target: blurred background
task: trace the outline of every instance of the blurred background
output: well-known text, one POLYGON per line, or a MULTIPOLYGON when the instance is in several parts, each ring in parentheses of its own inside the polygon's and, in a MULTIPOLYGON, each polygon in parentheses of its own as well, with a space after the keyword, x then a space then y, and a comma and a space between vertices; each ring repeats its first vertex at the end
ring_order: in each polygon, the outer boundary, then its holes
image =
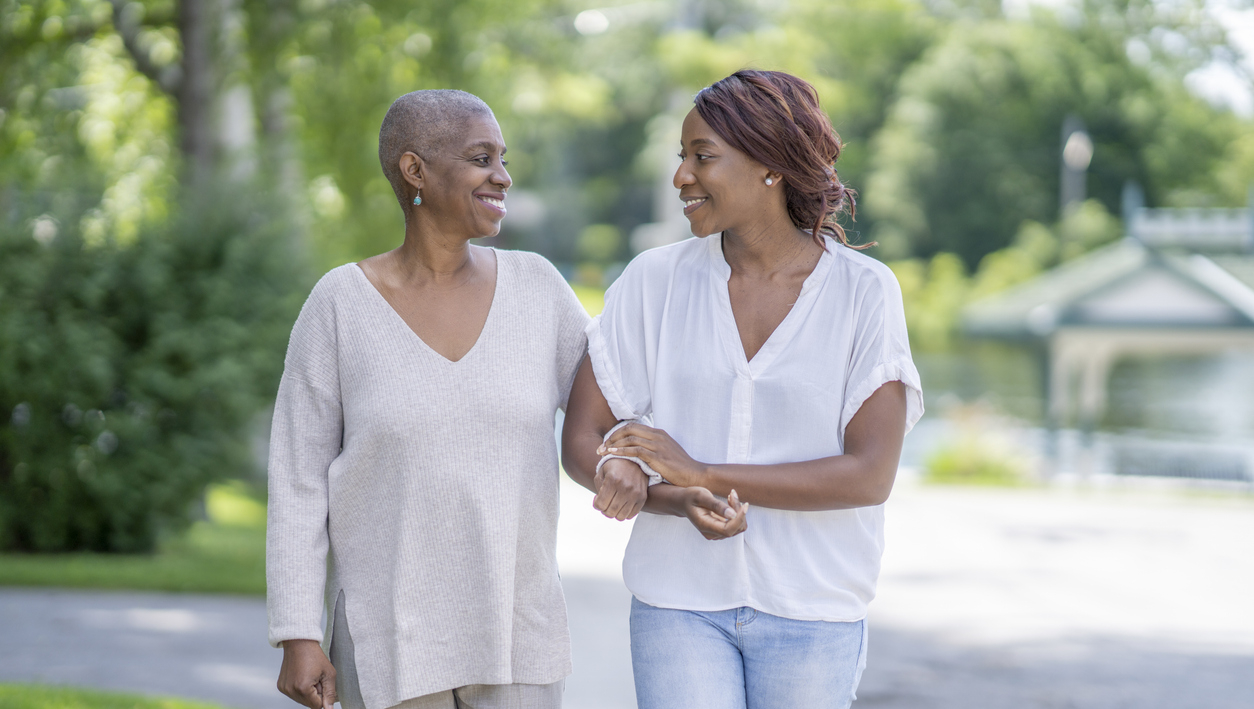
MULTIPOLYGON (((622 266, 639 251, 689 236, 671 183, 681 121, 698 89, 742 67, 786 70, 812 82, 846 146, 837 169, 858 194, 857 218, 845 228, 897 273, 929 411, 906 443, 884 580, 885 657, 873 657, 860 706, 1124 706, 1138 685, 1137 706, 1254 706, 1247 670, 1254 661, 1254 560, 1254 196, 1254 10, 1248 0, 425 0, 0 0, 0 587, 0 615, 28 622, 30 635, 0 655, 0 679, 203 697, 233 706, 281 706, 264 645, 257 661, 187 660, 155 640, 196 644, 212 629, 263 643, 225 621, 257 607, 190 606, 166 596, 101 596, 23 587, 257 595, 264 592, 264 441, 290 327, 313 281, 329 268, 398 246, 404 222, 377 162, 377 128, 392 99, 413 89, 461 88, 493 107, 511 151, 509 213, 495 247, 534 250, 554 261, 593 314, 622 266), (1027 604, 1021 589, 1053 586, 1064 596, 1100 577, 1111 581, 1093 616, 1213 614, 1145 635, 1137 622, 1010 622, 1055 605, 1048 594, 1027 604), (59 664, 28 648, 63 654, 41 618, 102 634, 98 649, 59 664), (1003 581, 1005 616, 959 613, 999 573, 1020 573, 1024 587, 1003 581), (1052 674, 1006 675, 1007 648, 1031 647, 1022 667, 1056 656, 1052 674), (982 635, 956 651, 954 627, 928 625, 942 615, 966 627, 1030 628, 982 635), (1116 651, 1132 634, 1155 645, 1180 639, 1179 655, 1116 651), (1217 693, 1198 704, 1170 693, 1204 683, 1217 693), (934 663, 961 655, 971 675, 959 681, 934 663), (110 653, 107 635, 133 637, 126 653, 110 653), (1068 629, 1042 650, 1041 625, 1068 629), (964 509, 964 527, 940 512, 964 509)), ((607 630, 576 634, 577 650, 592 658, 568 688, 568 706, 632 706, 618 562, 624 530, 594 516, 578 489, 564 484, 562 555, 573 619, 607 630)), ((68 698, 42 686, 0 685, 0 705, 41 706, 68 698)), ((81 694, 86 707, 113 700, 81 694)))

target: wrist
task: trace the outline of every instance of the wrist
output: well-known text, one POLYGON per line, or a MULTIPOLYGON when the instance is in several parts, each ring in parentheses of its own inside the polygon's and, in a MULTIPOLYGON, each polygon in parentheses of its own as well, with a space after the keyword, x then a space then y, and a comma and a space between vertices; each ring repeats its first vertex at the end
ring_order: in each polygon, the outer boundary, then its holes
POLYGON ((704 463, 694 461, 694 465, 690 471, 684 476, 686 479, 683 484, 684 487, 701 487, 709 489, 715 475, 715 467, 704 463))

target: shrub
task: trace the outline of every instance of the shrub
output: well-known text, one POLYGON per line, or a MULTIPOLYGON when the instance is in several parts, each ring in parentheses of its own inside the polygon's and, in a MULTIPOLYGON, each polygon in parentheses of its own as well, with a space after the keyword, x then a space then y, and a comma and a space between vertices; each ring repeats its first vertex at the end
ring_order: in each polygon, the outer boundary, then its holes
POLYGON ((926 458, 924 480, 931 483, 1000 486, 1017 486, 1026 484, 1028 479, 1024 464, 993 444, 976 436, 967 434, 933 452, 926 458))
POLYGON ((238 198, 184 205, 180 217, 142 232, 130 245, 86 243, 73 225, 58 229, 46 217, 33 223, 12 218, 0 224, 0 549, 47 552, 77 550, 128 552, 152 550, 160 533, 185 527, 193 504, 210 482, 247 473, 252 466, 248 443, 249 423, 272 396, 281 372, 284 349, 307 280, 288 230, 263 209, 238 198))

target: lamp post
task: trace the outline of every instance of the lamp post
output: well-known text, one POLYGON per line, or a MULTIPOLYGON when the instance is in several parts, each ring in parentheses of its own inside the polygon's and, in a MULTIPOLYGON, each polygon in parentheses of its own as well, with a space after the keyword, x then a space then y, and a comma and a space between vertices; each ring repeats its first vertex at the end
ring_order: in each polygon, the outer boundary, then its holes
POLYGON ((1086 196, 1086 173, 1093 155, 1094 147, 1082 120, 1074 114, 1069 114, 1063 122, 1062 139, 1060 185, 1060 219, 1065 218, 1072 205, 1082 203, 1086 196))

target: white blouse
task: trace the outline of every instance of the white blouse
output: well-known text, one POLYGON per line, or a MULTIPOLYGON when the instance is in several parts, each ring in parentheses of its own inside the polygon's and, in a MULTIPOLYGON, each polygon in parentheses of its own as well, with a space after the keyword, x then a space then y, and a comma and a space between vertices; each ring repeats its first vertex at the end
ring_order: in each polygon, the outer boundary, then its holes
MULTIPOLYGON (((772 464, 803 461, 843 454, 844 429, 865 400, 886 382, 900 380, 907 388, 907 432, 924 412, 919 376, 911 358, 899 286, 890 270, 879 262, 828 238, 826 251, 804 283, 796 303, 752 360, 746 360, 727 293, 731 269, 723 256, 721 235, 685 241, 639 254, 607 292, 605 311, 588 326, 589 351, 598 384, 618 419, 651 418, 652 425, 667 431, 694 459, 713 464, 772 464)), ((749 511, 747 531, 729 540, 706 541, 687 519, 646 513, 637 518, 623 564, 624 581, 637 599, 658 607, 711 611, 747 606, 775 615, 802 620, 856 621, 863 618, 875 590, 883 547, 883 505, 846 510, 790 511, 753 506, 749 511)))

